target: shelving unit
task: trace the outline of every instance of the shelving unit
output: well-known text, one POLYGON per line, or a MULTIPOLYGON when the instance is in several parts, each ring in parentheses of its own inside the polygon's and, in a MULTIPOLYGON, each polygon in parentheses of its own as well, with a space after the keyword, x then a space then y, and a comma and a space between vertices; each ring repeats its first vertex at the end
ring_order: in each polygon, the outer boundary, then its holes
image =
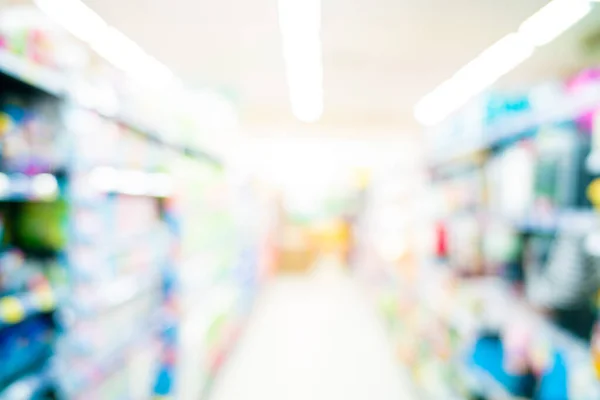
MULTIPOLYGON (((4 83, 0 95, 0 134, 15 128, 16 116, 6 115, 2 98, 7 90, 25 99, 17 104, 36 107, 38 100, 52 111, 52 118, 39 118, 48 124, 46 145, 53 151, 26 152, 8 168, 3 167, 6 147, 0 146, 0 205, 11 208, 6 220, 12 230, 26 229, 26 236, 41 226, 52 233, 38 238, 25 246, 18 240, 7 250, 51 264, 53 273, 46 287, 21 293, 0 293, 0 317, 18 326, 40 315, 48 319, 49 340, 44 350, 44 362, 15 374, 5 383, 0 365, 0 398, 4 400, 43 399, 47 390, 60 399, 196 399, 207 394, 210 384, 233 346, 252 307, 253 299, 262 279, 259 275, 263 246, 254 188, 241 190, 241 205, 231 200, 229 177, 220 157, 186 141, 187 130, 198 130, 184 109, 174 109, 178 94, 187 99, 184 87, 175 86, 172 94, 139 88, 86 45, 55 26, 47 32, 35 25, 35 41, 27 30, 14 32, 0 30, 0 81, 4 83), (62 49, 62 40, 68 42, 67 51, 82 50, 89 65, 64 67, 64 59, 51 52, 62 49), (195 333, 193 343, 187 341, 190 326, 195 333), (45 154, 56 156, 47 162, 45 154), (185 388, 191 382, 199 388, 185 388), (40 34, 44 45, 38 48, 40 34)), ((0 291, 4 274, 0 269, 0 291)), ((0 323, 0 339, 5 328, 0 323)))
MULTIPOLYGON (((449 253, 436 256, 449 259, 432 267, 419 279, 424 282, 439 281, 422 296, 439 298, 438 307, 430 307, 428 313, 433 321, 450 321, 455 332, 449 334, 454 344, 442 347, 460 359, 462 380, 469 391, 488 398, 511 399, 516 397, 494 374, 473 362, 474 345, 482 332, 497 332, 506 357, 515 356, 512 340, 521 340, 520 349, 531 364, 538 379, 554 370, 553 357, 559 354, 569 375, 567 389, 569 398, 595 398, 600 396, 600 386, 592 366, 592 350, 586 341, 560 327, 544 313, 540 313, 526 295, 530 277, 515 271, 529 268, 522 249, 529 237, 556 237, 572 232, 592 232, 597 229, 598 217, 587 200, 574 194, 594 179, 591 157, 584 157, 584 152, 594 154, 595 144, 588 127, 591 114, 600 109, 600 80, 591 80, 579 86, 570 83, 542 85, 531 92, 513 96, 494 95, 484 96, 430 134, 432 158, 429 166, 432 184, 439 200, 446 207, 435 216, 450 230, 448 241, 454 244, 449 253), (519 160, 511 159, 512 176, 508 174, 507 160, 502 165, 495 161, 517 148, 534 159, 531 175, 521 169, 512 168, 519 160), (577 152, 556 161, 558 169, 568 176, 535 169, 541 161, 554 162, 556 152, 549 155, 549 140, 555 140, 554 149, 577 152), (569 189, 547 189, 550 181, 566 185, 566 180, 572 183, 569 189), (532 184, 532 197, 524 196, 518 189, 518 184, 525 188, 532 184), (499 193, 514 200, 510 205, 494 199, 499 193), (559 141, 560 135, 573 135, 571 142, 559 141), (453 253, 457 248, 473 250, 469 252, 453 253), (535 90, 541 90, 545 96, 536 96, 535 90), (504 175, 499 175, 499 168, 505 168, 504 175), (515 193, 508 187, 511 179, 515 193), (536 103, 541 97, 547 101, 536 103), (534 191, 544 190, 543 195, 534 191)), ((448 380, 449 390, 458 383, 448 380)))
POLYGON ((265 236, 262 232, 263 212, 273 212, 266 204, 257 205, 260 190, 242 185, 227 183, 219 171, 194 168, 185 163, 189 168, 178 168, 178 172, 187 176, 180 179, 188 183, 180 199, 182 210, 193 206, 203 211, 181 221, 183 230, 189 232, 182 243, 181 286, 181 314, 180 335, 181 345, 177 354, 179 362, 174 374, 178 377, 173 394, 174 398, 184 400, 209 399, 214 382, 244 329, 254 303, 254 298, 264 278, 260 274, 265 236))
MULTIPOLYGON (((114 329, 114 322, 110 322, 118 313, 131 312, 127 307, 138 302, 141 296, 150 296, 146 313, 161 304, 160 269, 175 267, 163 265, 168 261, 168 248, 159 256, 152 246, 158 241, 139 240, 149 238, 147 233, 125 240, 120 252, 111 255, 94 249, 100 246, 98 235, 104 236, 112 223, 117 223, 120 203, 124 201, 138 201, 122 198, 125 187, 121 185, 109 194, 94 194, 84 197, 74 180, 87 177, 87 173, 78 171, 66 164, 59 191, 59 179, 49 172, 28 176, 24 173, 6 173, 8 185, 2 201, 36 205, 42 200, 49 208, 59 203, 66 204, 67 210, 59 219, 49 223, 65 225, 57 228, 65 237, 65 246, 60 251, 59 262, 66 273, 66 281, 59 287, 36 290, 12 296, 3 296, 0 300, 4 320, 16 326, 39 314, 47 314, 56 309, 57 324, 63 325, 64 334, 57 338, 54 360, 48 358, 45 364, 53 371, 64 370, 53 383, 53 390, 69 399, 107 396, 117 398, 115 393, 108 394, 107 390, 121 391, 120 399, 130 390, 126 385, 115 389, 107 389, 117 369, 125 367, 136 354, 132 352, 142 340, 153 332, 156 337, 163 328, 156 324, 163 318, 151 315, 145 320, 119 326, 123 331, 112 334, 112 339, 102 337, 107 328, 114 329), (136 262, 157 264, 135 273, 110 273, 116 264, 126 262, 125 269, 135 267, 136 262), (65 373, 74 367, 78 370, 77 374, 65 373), (141 250, 147 254, 145 258, 135 254, 141 250), (88 228, 96 228, 96 232, 83 232, 88 228), (57 292, 66 294, 55 300, 57 292), (125 256, 132 259, 122 261, 125 256)), ((19 386, 37 385, 39 381, 26 374, 23 381, 16 374, 13 379, 16 385, 7 385, 7 396, 19 386)), ((161 202, 160 197, 152 198, 143 190, 139 201, 161 202)), ((26 211, 8 211, 4 219, 17 218, 18 213, 26 211)), ((159 242, 168 243, 171 239, 164 235, 159 242)), ((154 374, 150 363, 146 373, 154 374)), ((150 210, 158 205, 145 207, 150 210)), ((26 259, 29 250, 24 250, 26 259)), ((154 218, 161 218, 157 213, 154 218)))
POLYGON ((78 107, 92 112, 102 117, 110 120, 135 132, 149 142, 154 143, 161 147, 200 161, 209 163, 218 168, 222 168, 222 160, 217 156, 206 151, 169 140, 154 129, 145 125, 139 118, 132 116, 107 113, 102 109, 79 103, 69 88, 72 86, 65 75, 44 66, 38 65, 19 56, 12 54, 7 50, 0 48, 0 70, 5 77, 9 77, 27 86, 35 91, 43 93, 63 102, 74 103, 78 107))
POLYGON ((432 152, 430 168, 439 168, 472 157, 482 152, 488 152, 500 146, 507 146, 531 135, 535 135, 539 127, 572 121, 574 117, 594 110, 600 102, 600 85, 596 82, 591 83, 574 95, 555 94, 547 103, 537 109, 500 117, 490 125, 482 126, 481 114, 485 112, 480 109, 486 103, 485 98, 478 103, 470 106, 475 110, 470 110, 463 121, 459 122, 449 130, 440 130, 434 129, 430 134, 430 142, 435 142, 435 148, 432 152), (456 132, 462 130, 469 133, 465 140, 458 142, 452 139, 456 132), (475 114, 475 119, 471 116, 475 114))
MULTIPOLYGON (((79 103, 70 89, 73 85, 69 77, 58 70, 29 60, 2 47, 0 51, 0 78, 3 94, 8 90, 27 101, 41 99, 54 109, 52 124, 47 126, 53 137, 45 145, 57 151, 59 158, 33 167, 27 151, 18 155, 25 169, 14 167, 0 170, 0 202, 10 205, 1 222, 20 232, 23 215, 27 217, 27 232, 18 235, 25 237, 42 224, 52 227, 54 237, 47 249, 42 236, 19 251, 25 261, 41 252, 56 266, 48 282, 38 288, 14 293, 0 292, 0 337, 10 326, 19 327, 43 315, 52 334, 42 354, 25 367, 13 368, 6 380, 0 370, 0 399, 45 398, 46 391, 64 399, 127 399, 150 398, 154 393, 164 397, 172 395, 178 341, 179 305, 177 280, 180 238, 179 216, 173 201, 174 187, 172 176, 166 172, 165 164, 181 158, 192 159, 221 169, 221 160, 207 152, 168 140, 168 136, 148 128, 134 116, 111 115, 102 110, 79 103), (51 209, 54 217, 50 222, 37 218, 51 209)), ((13 135, 15 120, 2 108, 3 151, 7 148, 5 141, 7 132, 13 135)), ((10 368, 10 360, 28 359, 22 353, 3 360, 3 369, 10 368)), ((20 241, 10 237, 10 252, 22 246, 20 241)), ((25 331, 32 343, 40 341, 25 331)), ((22 109, 27 113, 31 112, 26 104, 22 109)), ((3 285, 6 278, 4 270, 1 275, 3 285)))
POLYGON ((64 96, 67 92, 67 81, 63 75, 46 67, 41 66, 22 57, 14 54, 5 49, 0 49, 0 68, 4 74, 33 87, 50 95, 57 97, 64 96))

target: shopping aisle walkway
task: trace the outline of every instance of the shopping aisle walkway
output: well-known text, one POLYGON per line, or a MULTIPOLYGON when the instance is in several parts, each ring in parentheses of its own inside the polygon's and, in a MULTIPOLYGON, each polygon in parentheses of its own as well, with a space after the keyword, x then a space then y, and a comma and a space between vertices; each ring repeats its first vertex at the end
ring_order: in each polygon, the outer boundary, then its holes
POLYGON ((273 282, 260 299, 244 336, 216 383, 211 400, 388 400, 412 399, 409 381, 397 366, 393 358, 391 348, 384 330, 356 282, 330 267, 321 269, 310 278, 292 277, 282 277, 273 282))

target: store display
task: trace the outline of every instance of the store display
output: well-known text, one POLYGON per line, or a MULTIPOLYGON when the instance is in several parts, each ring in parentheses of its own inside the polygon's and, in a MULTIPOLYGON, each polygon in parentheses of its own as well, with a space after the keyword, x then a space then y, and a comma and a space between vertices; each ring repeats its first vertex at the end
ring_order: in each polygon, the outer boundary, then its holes
POLYGON ((57 134, 60 130, 59 119, 59 112, 56 102, 49 99, 33 100, 33 104, 28 104, 28 100, 17 96, 5 95, 0 101, 2 103, 0 112, 3 128, 0 134, 2 138, 2 163, 3 171, 10 173, 24 173, 29 175, 57 171, 66 163, 67 149, 57 134))
POLYGON ((432 372, 435 376, 437 398, 476 396, 484 398, 537 398, 541 399, 596 398, 600 392, 600 383, 594 379, 595 335, 589 345, 597 312, 593 300, 600 285, 596 278, 596 261, 590 238, 597 226, 597 217, 590 211, 590 198, 594 203, 595 191, 589 156, 592 146, 590 116, 596 109, 593 99, 600 98, 594 74, 582 74, 579 79, 538 86, 525 94, 484 96, 451 119, 430 136, 434 149, 461 143, 456 156, 434 156, 430 194, 437 199, 432 226, 438 241, 430 248, 431 265, 413 284, 416 295, 422 297, 425 304, 414 303, 396 311, 400 318, 408 318, 406 312, 429 315, 431 322, 415 332, 404 331, 405 338, 428 338, 433 331, 437 336, 421 346, 437 348, 441 337, 454 337, 444 351, 426 351, 409 363, 417 371, 429 371, 426 380, 417 380, 424 387, 430 385, 432 372), (460 130, 470 108, 486 110, 469 142, 457 142, 449 132, 460 130), (447 233, 448 259, 443 264, 451 268, 439 268, 441 216, 447 233), (453 366, 463 365, 460 375, 451 376, 440 366, 450 352, 453 366), (435 301, 431 295, 445 300, 435 301))
POLYGON ((536 152, 536 161, 534 210, 541 210, 541 213, 563 209, 588 207, 589 203, 585 195, 585 191, 590 182, 585 169, 585 160, 590 150, 590 143, 589 136, 584 136, 574 129, 559 128, 554 130, 548 130, 539 132, 535 140, 536 152))
POLYGON ((0 398, 128 399, 177 396, 178 384, 175 374, 184 360, 181 356, 180 331, 188 311, 184 308, 180 266, 196 260, 194 252, 215 252, 218 268, 205 285, 216 288, 228 281, 231 294, 227 303, 212 290, 220 305, 205 322, 209 328, 199 354, 211 354, 204 360, 211 378, 235 339, 259 281, 255 276, 260 255, 254 250, 253 229, 236 225, 229 206, 216 199, 208 205, 204 189, 175 186, 181 172, 214 171, 213 182, 223 185, 226 175, 213 167, 220 161, 210 154, 173 141, 174 133, 189 123, 189 116, 167 103, 126 80, 90 50, 83 47, 40 15, 32 26, 0 27, 0 234, 0 359, 0 398), (184 199, 187 220, 182 223, 176 193, 184 199), (67 65, 61 56, 69 52, 68 60, 87 60, 88 64, 67 65))
POLYGON ((0 340, 0 354, 3 361, 0 371, 0 384, 3 388, 10 384, 20 377, 41 369, 47 364, 52 353, 52 344, 55 329, 54 324, 50 317, 45 316, 32 317, 21 323, 3 328, 0 340))
POLYGON ((189 217, 181 221, 181 230, 186 233, 181 243, 182 262, 180 269, 180 339, 182 344, 174 355, 179 361, 172 374, 178 377, 174 383, 173 394, 179 400, 206 398, 212 389, 214 381, 235 345, 253 308, 254 299, 265 278, 260 272, 264 257, 261 250, 270 251, 263 243, 266 239, 265 226, 261 224, 272 211, 260 187, 241 177, 227 177, 223 172, 181 160, 181 168, 175 168, 176 173, 187 176, 179 198, 179 206, 189 217))

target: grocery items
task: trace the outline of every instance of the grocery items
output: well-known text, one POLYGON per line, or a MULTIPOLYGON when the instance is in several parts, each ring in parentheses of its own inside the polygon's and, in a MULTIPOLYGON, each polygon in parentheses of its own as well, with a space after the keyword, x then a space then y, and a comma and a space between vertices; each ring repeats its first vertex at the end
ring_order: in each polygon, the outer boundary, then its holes
MULTIPOLYGON (((179 280, 183 232, 186 236, 185 257, 191 257, 194 246, 202 251, 217 250, 222 276, 210 277, 209 286, 216 285, 215 278, 235 281, 231 306, 222 310, 210 324, 227 320, 215 333, 227 337, 242 298, 246 307, 257 282, 252 275, 256 268, 255 243, 236 241, 237 228, 226 203, 216 213, 207 206, 201 190, 186 198, 189 223, 181 226, 173 175, 165 169, 168 163, 173 171, 206 169, 213 170, 218 158, 170 141, 162 128, 168 125, 170 133, 182 126, 174 109, 123 80, 122 74, 102 65, 95 54, 77 58, 73 50, 86 52, 65 32, 44 23, 39 26, 0 27, 0 270, 0 399, 32 398, 97 399, 136 399, 174 395, 176 382, 174 374, 180 362, 179 324, 184 321, 179 280), (65 59, 91 60, 91 65, 66 65, 65 59), (61 51, 70 51, 69 57, 59 57, 61 51), (211 166, 203 166, 199 161, 210 160, 211 166), (193 236, 200 227, 202 237, 193 236)), ((225 176, 221 171, 214 181, 223 183, 225 176)))
POLYGON ((48 363, 52 352, 52 343, 55 329, 51 318, 47 316, 36 316, 16 325, 3 328, 0 334, 0 354, 3 361, 0 370, 0 386, 4 388, 11 383, 15 381, 16 378, 41 369, 48 363))
POLYGON ((535 139, 536 153, 535 192, 534 207, 543 211, 544 208, 559 209, 588 207, 589 203, 585 195, 585 191, 590 181, 585 168, 585 161, 590 149, 590 143, 589 136, 582 135, 576 130, 564 126, 557 129, 540 131, 535 139))
MULTIPOLYGON (((476 396, 484 398, 596 398, 600 393, 600 382, 593 377, 597 338, 591 332, 597 313, 593 300, 600 283, 595 278, 597 247, 593 239, 598 221, 591 209, 590 200, 597 204, 594 168, 591 116, 597 111, 592 99, 600 100, 600 94, 594 74, 587 73, 565 83, 554 81, 521 93, 499 93, 482 96, 428 135, 433 152, 430 167, 433 186, 429 191, 436 207, 432 214, 432 234, 438 239, 430 247, 428 265, 412 285, 424 304, 414 303, 407 310, 444 323, 426 325, 416 332, 403 334, 415 338, 427 338, 424 347, 436 347, 440 337, 457 335, 445 351, 426 351, 410 362, 416 371, 436 371, 437 398, 476 396), (453 365, 462 372, 452 378, 440 365, 450 352, 453 365), (440 233, 447 229, 448 258, 440 260, 440 233), (473 114, 485 110, 479 124, 467 124, 473 114), (466 125, 478 132, 460 134, 466 125), (459 135, 467 135, 467 140, 457 141, 459 135), (571 110, 568 116, 561 110, 571 110), (437 339, 428 338, 434 332, 437 339)), ((426 392, 431 379, 417 380, 426 392)), ((399 318, 407 318, 403 307, 399 318)))

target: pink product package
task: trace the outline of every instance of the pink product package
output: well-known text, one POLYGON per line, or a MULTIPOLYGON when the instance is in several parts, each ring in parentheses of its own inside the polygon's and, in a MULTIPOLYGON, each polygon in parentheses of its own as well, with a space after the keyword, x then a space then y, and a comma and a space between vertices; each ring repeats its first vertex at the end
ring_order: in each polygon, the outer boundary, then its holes
MULTIPOLYGON (((600 87, 600 67, 595 67, 584 70, 566 82, 566 86, 568 93, 575 95, 592 85, 600 87)), ((580 130, 586 133, 591 133, 593 129, 594 116, 599 109, 597 106, 595 109, 588 110, 576 119, 575 122, 580 130)))

